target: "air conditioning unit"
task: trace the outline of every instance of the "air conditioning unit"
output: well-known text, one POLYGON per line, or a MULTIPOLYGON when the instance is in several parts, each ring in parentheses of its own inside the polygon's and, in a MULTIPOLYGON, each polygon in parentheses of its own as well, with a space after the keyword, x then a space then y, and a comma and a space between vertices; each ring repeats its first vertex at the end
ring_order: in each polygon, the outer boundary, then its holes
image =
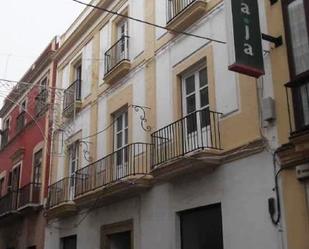
POLYGON ((296 175, 299 180, 309 179, 309 164, 302 164, 304 165, 300 165, 296 167, 296 175))

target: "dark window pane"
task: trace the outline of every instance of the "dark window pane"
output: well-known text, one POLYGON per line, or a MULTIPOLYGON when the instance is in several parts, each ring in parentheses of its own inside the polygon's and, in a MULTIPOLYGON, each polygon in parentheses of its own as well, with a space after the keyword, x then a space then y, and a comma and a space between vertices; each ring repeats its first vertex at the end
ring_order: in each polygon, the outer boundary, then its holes
POLYGON ((210 115, 209 108, 206 108, 200 112, 200 116, 201 126, 203 128, 209 125, 210 125, 210 115))
POLYGON ((182 249, 223 249, 222 219, 221 210, 221 204, 213 205, 204 208, 200 208, 195 210, 191 210, 180 213, 181 231, 181 237, 182 249))
POLYGON ((33 174, 34 183, 40 183, 41 181, 41 173, 42 157, 42 150, 41 150, 36 153, 35 152, 34 161, 34 176, 33 174))
POLYGON ((185 80, 186 84, 185 82, 186 88, 186 93, 187 95, 195 91, 195 76, 193 75, 189 77, 185 80))
POLYGON ((197 131, 197 118, 196 113, 194 113, 190 115, 186 118, 187 126, 187 133, 189 134, 193 132, 197 131))
POLYGON ((120 150, 116 153, 117 155, 116 154, 117 158, 116 160, 118 161, 116 161, 117 165, 121 165, 123 160, 123 150, 120 150))
POLYGON ((195 111, 196 109, 196 104, 195 95, 191 95, 191 96, 186 98, 187 104, 187 114, 189 114, 195 111))
POLYGON ((116 144, 117 147, 116 148, 118 149, 122 147, 123 146, 122 141, 122 132, 121 132, 117 134, 117 146, 116 144))
POLYGON ((75 234, 74 236, 72 236, 66 237, 61 239, 61 249, 76 249, 77 247, 77 238, 75 234))
POLYGON ((202 87, 208 84, 207 73, 207 69, 205 68, 199 71, 200 87, 202 87))
POLYGON ((300 88, 301 93, 302 107, 302 108, 304 120, 304 124, 305 126, 309 125, 309 83, 308 83, 304 85, 300 88))
POLYGON ((117 124, 117 131, 120 131, 122 128, 123 127, 122 122, 122 115, 118 117, 116 122, 117 124))
POLYGON ((129 126, 128 125, 128 112, 125 112, 124 116, 125 114, 125 127, 129 126))
POLYGON ((305 84, 299 87, 293 88, 293 96, 294 108, 295 120, 296 128, 297 130, 301 130, 305 128, 309 125, 309 83, 305 83, 305 84))
POLYGON ((107 243, 111 246, 108 248, 121 249, 131 249, 131 233, 130 231, 126 231, 128 232, 117 233, 109 235, 108 236, 109 243, 107 243))
POLYGON ((200 98, 201 108, 202 108, 208 105, 209 103, 208 88, 208 87, 205 88, 200 91, 200 98))
POLYGON ((125 147, 123 151, 124 155, 124 162, 128 162, 128 155, 129 151, 127 147, 126 148, 125 147))
POLYGON ((125 129, 125 145, 129 144, 128 143, 128 129, 125 129))

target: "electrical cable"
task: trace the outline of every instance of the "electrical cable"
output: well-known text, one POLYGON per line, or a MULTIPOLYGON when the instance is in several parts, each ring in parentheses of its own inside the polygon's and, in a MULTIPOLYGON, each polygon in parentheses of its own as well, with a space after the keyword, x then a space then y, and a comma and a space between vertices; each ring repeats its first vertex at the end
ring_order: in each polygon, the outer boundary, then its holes
POLYGON ((19 85, 27 85, 25 86, 34 85, 38 85, 36 86, 42 88, 46 88, 62 91, 66 90, 64 89, 55 87, 47 86, 40 85, 37 83, 33 83, 20 81, 16 81, 7 79, 4 79, 0 78, 0 82, 4 82, 8 83, 15 84, 14 86, 19 85))
POLYGON ((115 15, 132 20, 138 22, 148 25, 156 27, 162 29, 172 32, 180 34, 197 38, 214 42, 221 44, 226 44, 226 42, 224 41, 208 37, 197 35, 183 31, 176 30, 168 27, 156 24, 146 21, 133 17, 110 10, 106 9, 107 8, 100 7, 90 4, 88 4, 78 0, 71 0, 73 1, 80 4, 100 10, 104 12, 111 13, 109 14, 115 15))

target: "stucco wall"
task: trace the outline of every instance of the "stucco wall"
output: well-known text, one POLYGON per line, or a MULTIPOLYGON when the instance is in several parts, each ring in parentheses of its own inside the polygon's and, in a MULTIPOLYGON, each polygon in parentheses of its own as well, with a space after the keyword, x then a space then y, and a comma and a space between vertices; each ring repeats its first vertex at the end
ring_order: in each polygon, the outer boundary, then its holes
POLYGON ((179 228, 177 212, 184 210, 221 202, 222 206, 222 215, 224 243, 224 248, 235 249, 242 249, 279 248, 278 235, 270 220, 267 207, 267 199, 273 195, 272 189, 273 185, 273 173, 270 154, 265 152, 221 166, 211 174, 200 173, 181 177, 177 180, 156 185, 148 191, 135 198, 124 200, 92 211, 78 227, 72 228, 86 214, 84 209, 81 215, 62 220, 58 222, 52 221, 47 228, 46 249, 57 249, 61 237, 77 234, 77 249, 89 248, 100 249, 100 226, 123 221, 130 219, 134 220, 134 249, 179 249, 179 228))

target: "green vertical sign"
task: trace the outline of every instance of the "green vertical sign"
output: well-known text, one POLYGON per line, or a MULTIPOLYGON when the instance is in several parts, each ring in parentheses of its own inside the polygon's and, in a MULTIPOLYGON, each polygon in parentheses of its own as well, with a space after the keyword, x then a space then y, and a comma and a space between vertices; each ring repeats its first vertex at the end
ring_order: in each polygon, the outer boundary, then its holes
POLYGON ((235 62, 229 66, 229 70, 244 74, 258 78, 259 77, 264 74, 264 66, 262 44, 260 27, 259 16, 258 4, 257 0, 227 0, 231 2, 231 6, 233 27, 234 43, 235 62))

